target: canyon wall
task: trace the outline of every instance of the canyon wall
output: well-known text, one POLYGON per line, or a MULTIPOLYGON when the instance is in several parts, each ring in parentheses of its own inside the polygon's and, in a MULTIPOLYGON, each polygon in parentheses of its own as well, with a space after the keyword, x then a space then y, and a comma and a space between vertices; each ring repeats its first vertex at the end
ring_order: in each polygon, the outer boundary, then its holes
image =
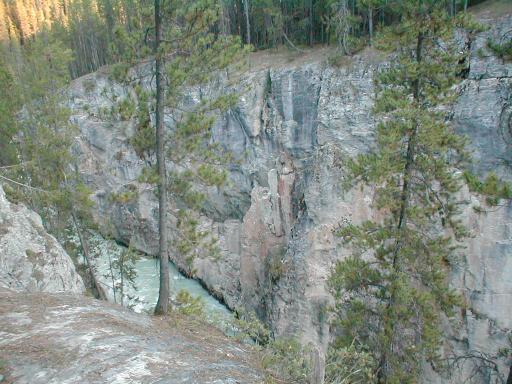
MULTIPOLYGON (((341 186, 344 159, 372 149, 375 122, 372 112, 373 76, 384 61, 375 51, 367 50, 337 66, 327 65, 327 58, 332 52, 326 49, 318 49, 288 60, 280 56, 258 54, 250 59, 253 64, 239 79, 233 74, 224 79, 235 83, 240 96, 238 105, 218 118, 212 130, 212 140, 231 152, 236 160, 229 167, 229 183, 225 188, 208 190, 209 200, 202 218, 202 227, 211 230, 219 239, 221 259, 202 258, 194 261, 195 276, 214 294, 232 308, 241 307, 255 311, 277 335, 296 335, 315 346, 321 359, 330 340, 326 309, 331 301, 324 284, 334 262, 348 254, 332 232, 347 222, 358 223, 377 214, 372 207, 372 191, 356 189, 344 191, 341 186)), ((152 255, 157 254, 157 203, 152 186, 136 181, 145 165, 128 143, 136 128, 136 121, 105 114, 115 102, 134 94, 133 89, 113 81, 105 70, 75 80, 68 92, 74 120, 81 132, 74 149, 80 173, 93 191, 98 223, 118 239, 152 255), (112 196, 127 191, 136 192, 136 198, 123 202, 116 201, 112 196)), ((449 340, 445 347, 444 355, 459 354, 470 355, 477 350, 491 356, 507 345, 512 325, 512 205, 508 201, 493 209, 465 190, 463 195, 469 202, 463 217, 473 235, 452 272, 452 285, 462 293, 468 306, 452 324, 445 324, 449 340), (474 207, 484 208, 487 213, 476 213, 474 207)), ((507 180, 512 181, 512 65, 493 56, 486 48, 487 38, 498 39, 512 27, 512 16, 484 19, 492 28, 474 36, 460 35, 461 49, 468 50, 465 77, 459 87, 460 96, 450 117, 458 132, 469 137, 475 162, 473 168, 481 177, 492 171, 507 180)), ((452 378, 444 379, 425 366, 424 382, 461 382, 479 367, 480 359, 469 359, 452 378)), ((190 89, 189 103, 229 89, 225 82, 190 89)), ((492 382, 493 371, 485 369, 475 376, 477 382, 492 382)), ((184 271, 191 271, 187 261, 172 251, 172 260, 184 271)), ((171 200, 169 215, 171 229, 176 227, 176 202, 171 200)), ((507 375, 509 362, 501 359, 498 364, 501 375, 507 375)), ((172 130, 172 119, 165 121, 172 130)))

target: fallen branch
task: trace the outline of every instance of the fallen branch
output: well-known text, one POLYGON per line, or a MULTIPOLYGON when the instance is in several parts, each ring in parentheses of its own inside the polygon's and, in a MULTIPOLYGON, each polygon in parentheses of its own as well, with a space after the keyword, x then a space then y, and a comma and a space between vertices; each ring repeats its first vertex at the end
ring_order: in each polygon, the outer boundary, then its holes
POLYGON ((2 175, 0 175, 0 179, 1 179, 5 180, 9 182, 28 189, 33 190, 47 194, 50 194, 50 192, 42 189, 41 188, 33 187, 27 184, 22 183, 6 177, 2 175))
POLYGON ((301 48, 296 47, 293 43, 288 37, 284 31, 282 32, 285 39, 291 47, 299 52, 303 53, 306 51, 299 49, 301 48))

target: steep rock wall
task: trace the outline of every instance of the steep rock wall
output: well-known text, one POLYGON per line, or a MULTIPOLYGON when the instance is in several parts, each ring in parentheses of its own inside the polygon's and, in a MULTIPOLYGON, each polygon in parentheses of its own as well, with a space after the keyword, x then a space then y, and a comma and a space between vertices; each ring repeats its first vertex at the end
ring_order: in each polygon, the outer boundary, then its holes
MULTIPOLYGON (((252 68, 236 82, 241 95, 239 104, 218 119, 213 129, 213 140, 232 152, 238 161, 229 168, 230 184, 221 191, 209 190, 211 199, 203 218, 203 226, 218 236, 222 255, 221 260, 195 259, 194 266, 197 276, 208 288, 233 308, 240 306, 253 310, 270 325, 276 334, 294 334, 317 346, 321 356, 330 340, 325 308, 330 301, 325 282, 333 263, 347 254, 333 234, 334 229, 347 222, 359 222, 373 216, 371 191, 343 191, 340 185, 343 175, 343 158, 367 151, 372 147, 375 122, 372 115, 373 75, 382 62, 371 50, 351 58, 341 68, 325 65, 326 50, 318 50, 294 61, 252 68)), ((107 74, 99 72, 75 81, 70 91, 73 119, 82 130, 76 148, 80 171, 93 190, 98 209, 97 220, 120 240, 127 242, 150 254, 157 254, 156 200, 151 187, 137 182, 143 163, 127 143, 135 128, 135 121, 105 118, 100 111, 133 91, 112 81, 107 74), (138 191, 138 198, 127 203, 115 203, 109 196, 128 188, 138 191)), ((485 214, 477 214, 471 206, 483 204, 466 190, 464 195, 471 200, 464 216, 474 235, 453 272, 452 285, 460 290, 468 304, 468 310, 461 314, 458 327, 446 326, 451 340, 445 352, 469 353, 476 349, 492 355, 506 344, 511 328, 512 298, 512 208, 509 201, 485 214)), ((484 175, 491 170, 511 181, 512 64, 500 61, 484 49, 488 37, 498 38, 512 27, 512 17, 506 16, 490 20, 491 30, 472 37, 461 36, 461 45, 470 51, 465 79, 460 86, 460 96, 453 110, 452 119, 458 131, 470 138, 477 173, 484 175)), ((190 90, 190 102, 226 89, 222 84, 190 90)), ((460 377, 448 381, 454 383, 471 373, 475 363, 467 362, 460 377)), ((431 372, 425 375, 425 382, 441 382, 445 380, 431 372)), ((172 258, 181 269, 188 269, 186 261, 173 253, 172 258)), ((174 204, 171 200, 170 225, 175 226, 174 204)), ((500 369, 504 376, 507 372, 507 362, 501 362, 500 369)))
POLYGON ((23 205, 10 203, 7 199, 0 184, 0 287, 7 288, 23 292, 44 292, 51 293, 60 292, 77 293, 82 294, 85 290, 85 286, 70 257, 53 236, 49 235, 43 227, 40 216, 23 205))

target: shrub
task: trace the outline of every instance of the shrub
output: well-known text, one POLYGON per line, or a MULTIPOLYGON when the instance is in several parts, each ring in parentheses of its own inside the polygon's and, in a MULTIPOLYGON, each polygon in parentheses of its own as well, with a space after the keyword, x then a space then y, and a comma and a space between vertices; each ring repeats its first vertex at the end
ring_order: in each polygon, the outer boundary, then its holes
POLYGON ((188 291, 182 289, 178 293, 176 297, 176 305, 177 309, 181 314, 189 316, 194 316, 198 317, 204 315, 204 305, 203 301, 200 296, 196 297, 192 296, 188 291))
POLYGON ((112 115, 115 116, 124 121, 130 120, 134 115, 136 111, 136 106, 133 100, 129 97, 128 97, 121 100, 117 103, 112 106, 112 115))
POLYGON ((511 60, 512 58, 512 39, 507 39, 509 40, 502 43, 500 43, 496 42, 491 39, 488 39, 487 43, 487 47, 498 57, 504 60, 511 60))
POLYGON ((362 349, 356 349, 353 344, 346 348, 339 348, 331 347, 328 352, 326 364, 325 379, 325 384, 363 384, 372 383, 376 381, 375 373, 377 365, 373 357, 362 349))
POLYGON ((241 309, 236 309, 236 317, 233 322, 233 326, 237 340, 246 340, 248 339, 256 343, 257 345, 264 346, 268 344, 270 340, 270 332, 266 326, 259 320, 254 312, 247 312, 241 309))
POLYGON ((128 185, 125 191, 117 192, 112 192, 109 197, 110 202, 114 203, 127 204, 134 201, 138 198, 138 192, 137 188, 133 185, 128 185))
POLYGON ((512 187, 510 183, 505 182, 498 178, 497 174, 490 173, 483 182, 475 175, 469 172, 464 172, 464 178, 470 191, 478 193, 486 196, 486 202, 491 206, 497 206, 502 199, 508 200, 512 199, 512 187))
POLYGON ((279 338, 270 343, 264 351, 262 359, 262 365, 267 374, 266 381, 272 383, 272 382, 305 383, 309 383, 311 369, 310 348, 302 346, 300 342, 293 338, 279 338))
POLYGON ((118 63, 111 66, 110 67, 110 72, 109 74, 111 79, 120 83, 126 82, 125 81, 130 67, 128 63, 118 63))

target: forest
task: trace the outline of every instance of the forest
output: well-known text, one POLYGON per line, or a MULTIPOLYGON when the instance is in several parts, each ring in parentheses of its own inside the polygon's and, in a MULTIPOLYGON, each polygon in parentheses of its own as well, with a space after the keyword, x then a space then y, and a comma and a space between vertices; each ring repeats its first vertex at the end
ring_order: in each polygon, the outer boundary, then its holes
MULTIPOLYGON (((418 383, 426 378, 454 384, 463 379, 473 383, 512 384, 512 332, 505 314, 510 308, 504 301, 510 294, 510 240, 512 111, 512 7, 503 0, 0 0, 0 195, 39 214, 43 226, 68 252, 91 297, 105 300, 133 309, 139 260, 156 259, 158 295, 146 313, 201 328, 198 318, 206 317, 198 300, 185 291, 173 292, 173 279, 193 278, 233 320, 230 331, 260 352, 264 383, 418 383), (106 271, 99 272, 97 250, 111 243, 106 271), (496 26, 475 13, 492 3, 496 26)), ((10 224, 0 216, 0 241, 10 224)), ((26 250, 23 257, 32 261, 44 254, 26 250)), ((13 268, 0 277, 16 275, 13 268)))
MULTIPOLYGON (((298 50, 302 46, 311 46, 319 44, 337 45, 347 54, 359 50, 371 41, 374 31, 378 26, 398 22, 401 14, 394 9, 393 1, 379 0, 278 0, 242 0, 234 1, 222 0, 218 6, 219 17, 215 24, 210 26, 213 32, 221 34, 238 35, 244 43, 250 44, 256 49, 276 48, 285 44, 298 50)), ((151 2, 146 1, 82 0, 53 0, 41 2, 34 0, 13 1, 3 0, 0 6, 0 41, 23 44, 45 30, 73 52, 73 60, 70 64, 70 73, 73 78, 93 71, 103 65, 117 62, 123 59, 124 50, 142 49, 132 37, 134 33, 145 35, 151 13, 151 2)), ((443 2, 447 11, 453 15, 469 6, 479 4, 481 0, 448 0, 443 2)))

